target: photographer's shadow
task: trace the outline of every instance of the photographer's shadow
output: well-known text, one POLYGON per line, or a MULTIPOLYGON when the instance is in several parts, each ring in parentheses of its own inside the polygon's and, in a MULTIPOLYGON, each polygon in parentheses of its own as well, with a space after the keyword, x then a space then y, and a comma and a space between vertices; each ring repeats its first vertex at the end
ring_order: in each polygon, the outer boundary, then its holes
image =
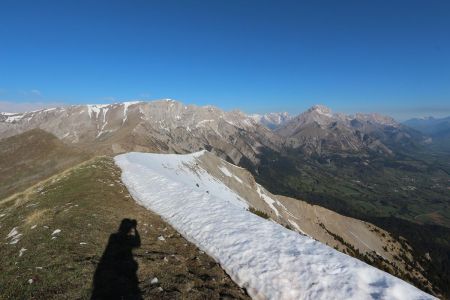
POLYGON ((93 282, 93 290, 91 298, 96 300, 103 299, 142 299, 137 276, 138 264, 133 258, 132 249, 140 247, 141 243, 139 234, 136 228, 137 224, 136 220, 127 219, 123 219, 117 232, 110 235, 108 243, 95 272, 93 282))

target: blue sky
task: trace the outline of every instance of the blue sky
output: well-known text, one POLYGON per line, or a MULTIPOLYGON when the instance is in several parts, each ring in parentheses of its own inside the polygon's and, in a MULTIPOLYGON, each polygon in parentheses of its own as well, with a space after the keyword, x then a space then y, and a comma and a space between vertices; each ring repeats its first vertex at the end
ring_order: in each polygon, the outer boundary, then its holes
POLYGON ((0 0, 0 109, 27 109, 31 107, 61 104, 104 103, 138 99, 173 98, 186 103, 211 104, 227 110, 237 108, 249 113, 275 111, 301 112, 313 104, 324 104, 336 111, 352 113, 378 111, 401 119, 422 115, 450 115, 450 1, 443 0, 375 1, 233 1, 42 1, 0 0))

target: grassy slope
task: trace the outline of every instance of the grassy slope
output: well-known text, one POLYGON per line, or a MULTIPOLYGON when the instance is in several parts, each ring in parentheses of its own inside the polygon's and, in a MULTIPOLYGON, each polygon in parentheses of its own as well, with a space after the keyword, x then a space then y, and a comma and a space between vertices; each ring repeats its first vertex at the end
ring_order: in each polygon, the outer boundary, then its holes
POLYGON ((4 242, 0 244, 0 269, 2 273, 0 277, 0 299, 89 299, 93 275, 97 264, 104 250, 110 234, 115 232, 121 220, 126 217, 137 219, 143 245, 135 251, 135 259, 139 265, 138 275, 141 289, 146 299, 195 299, 248 298, 212 259, 188 242, 158 216, 136 204, 120 181, 120 171, 114 164, 111 158, 102 157, 92 160, 54 177, 21 193, 0 201, 0 238, 4 242), (12 239, 4 239, 15 226, 22 235, 17 244, 8 244, 12 239), (62 231, 53 240, 52 232, 58 228, 62 231), (153 277, 158 277, 158 284, 149 284, 153 277), (19 251, 23 248, 28 249, 19 257, 19 251), (158 236, 165 236, 165 241, 158 240, 158 236))
POLYGON ((21 134, 1 140, 0 141, 0 199, 22 190, 27 187, 35 183, 78 163, 88 158, 88 154, 82 152, 63 143, 53 135, 37 128, 21 134))

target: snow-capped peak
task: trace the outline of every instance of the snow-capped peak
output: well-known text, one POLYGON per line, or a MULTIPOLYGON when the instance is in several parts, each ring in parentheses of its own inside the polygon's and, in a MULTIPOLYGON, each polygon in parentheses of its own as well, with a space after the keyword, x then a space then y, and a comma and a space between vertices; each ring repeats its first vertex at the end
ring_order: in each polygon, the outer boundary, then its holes
POLYGON ((324 115, 328 117, 332 117, 332 113, 331 109, 323 105, 315 105, 308 109, 308 112, 315 112, 319 114, 324 115))

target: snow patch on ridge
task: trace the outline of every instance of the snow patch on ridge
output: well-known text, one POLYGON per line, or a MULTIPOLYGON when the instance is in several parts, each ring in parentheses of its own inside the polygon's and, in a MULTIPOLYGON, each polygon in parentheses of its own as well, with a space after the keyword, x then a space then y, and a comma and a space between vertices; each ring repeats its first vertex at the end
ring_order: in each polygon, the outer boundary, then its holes
MULTIPOLYGON (((393 276, 337 251, 310 238, 289 230, 278 224, 261 218, 248 211, 246 202, 199 166, 197 159, 203 152, 187 155, 130 153, 120 155, 115 157, 116 164, 122 169, 122 180, 136 201, 159 214, 189 240, 218 261, 235 282, 246 288, 249 294, 255 299, 435 299, 417 288, 393 276)), ((260 194, 267 197, 258 187, 260 194)))
POLYGON ((6 123, 11 123, 20 121, 25 115, 26 114, 19 114, 5 113, 1 113, 6 116, 8 117, 5 120, 6 123))
POLYGON ((90 105, 86 105, 88 112, 90 120, 94 114, 94 118, 97 119, 99 114, 102 109, 108 107, 108 104, 102 105, 104 104, 96 104, 90 105))

